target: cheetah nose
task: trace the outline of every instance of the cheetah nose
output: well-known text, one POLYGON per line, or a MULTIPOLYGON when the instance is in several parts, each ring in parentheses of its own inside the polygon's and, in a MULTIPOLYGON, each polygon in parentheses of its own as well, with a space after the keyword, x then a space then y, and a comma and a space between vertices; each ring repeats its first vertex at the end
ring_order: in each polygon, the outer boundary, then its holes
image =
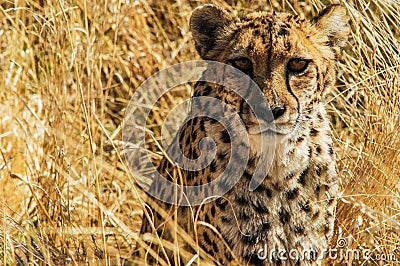
POLYGON ((276 120, 283 115, 286 110, 287 109, 283 106, 278 106, 274 108, 271 111, 274 118, 274 120, 276 120))

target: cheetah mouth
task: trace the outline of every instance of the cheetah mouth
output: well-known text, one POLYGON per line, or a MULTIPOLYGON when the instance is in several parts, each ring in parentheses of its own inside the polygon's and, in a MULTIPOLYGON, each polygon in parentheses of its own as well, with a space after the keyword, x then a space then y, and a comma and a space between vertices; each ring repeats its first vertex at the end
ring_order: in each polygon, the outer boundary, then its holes
POLYGON ((262 125, 249 128, 248 133, 251 135, 257 135, 259 134, 271 136, 282 135, 286 135, 290 133, 292 131, 285 128, 283 127, 286 125, 273 125, 270 124, 266 125, 262 125))

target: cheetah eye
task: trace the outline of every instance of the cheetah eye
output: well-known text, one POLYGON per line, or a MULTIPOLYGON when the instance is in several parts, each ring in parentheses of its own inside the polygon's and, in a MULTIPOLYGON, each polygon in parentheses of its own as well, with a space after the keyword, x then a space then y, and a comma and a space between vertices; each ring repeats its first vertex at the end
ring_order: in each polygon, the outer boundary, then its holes
POLYGON ((249 73, 252 69, 252 62, 247 58, 239 58, 231 60, 232 65, 236 68, 246 73, 249 73))
POLYGON ((287 65, 287 70, 293 73, 294 73, 298 74, 303 72, 307 69, 309 64, 309 60, 302 59, 298 58, 294 58, 289 61, 287 65))

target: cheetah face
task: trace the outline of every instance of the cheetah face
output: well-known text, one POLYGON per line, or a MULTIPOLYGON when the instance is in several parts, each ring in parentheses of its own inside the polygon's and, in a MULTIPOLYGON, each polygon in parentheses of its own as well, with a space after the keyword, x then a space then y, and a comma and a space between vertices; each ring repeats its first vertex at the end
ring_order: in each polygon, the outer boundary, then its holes
MULTIPOLYGON (((269 133, 273 132, 279 135, 287 135, 294 131, 302 120, 307 119, 307 115, 320 101, 335 79, 335 70, 331 67, 336 54, 346 42, 349 31, 345 10, 336 4, 327 8, 311 21, 302 20, 298 16, 282 13, 277 14, 262 12, 250 14, 240 19, 233 17, 222 8, 211 5, 207 5, 198 8, 193 12, 190 23, 196 48, 203 59, 217 61, 234 66, 246 74, 258 85, 269 104, 273 117, 274 127, 268 126, 270 121, 257 121, 254 115, 243 118, 250 134, 269 133)), ((240 114, 246 113, 246 104, 243 99, 227 98, 223 99, 229 104, 240 114)))

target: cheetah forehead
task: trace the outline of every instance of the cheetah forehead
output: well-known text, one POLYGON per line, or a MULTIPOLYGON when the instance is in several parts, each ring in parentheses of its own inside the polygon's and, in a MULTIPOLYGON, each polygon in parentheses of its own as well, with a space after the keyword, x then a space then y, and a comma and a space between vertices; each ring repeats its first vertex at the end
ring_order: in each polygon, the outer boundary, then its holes
MULTIPOLYGON (((257 13, 252 13, 240 19, 237 24, 237 28, 235 34, 231 35, 235 40, 240 39, 244 40, 247 43, 253 43, 261 39, 264 41, 263 45, 267 46, 279 38, 284 42, 299 42, 299 39, 302 39, 301 42, 307 42, 312 30, 312 26, 310 22, 301 18, 296 15, 288 13, 281 13, 255 12, 257 13)), ((288 49, 288 47, 284 47, 284 49, 288 49)))
POLYGON ((247 15, 239 19, 239 24, 244 27, 263 27, 267 29, 283 27, 284 28, 301 28, 304 26, 308 26, 307 21, 303 19, 296 15, 288 13, 264 12, 255 12, 247 15))

